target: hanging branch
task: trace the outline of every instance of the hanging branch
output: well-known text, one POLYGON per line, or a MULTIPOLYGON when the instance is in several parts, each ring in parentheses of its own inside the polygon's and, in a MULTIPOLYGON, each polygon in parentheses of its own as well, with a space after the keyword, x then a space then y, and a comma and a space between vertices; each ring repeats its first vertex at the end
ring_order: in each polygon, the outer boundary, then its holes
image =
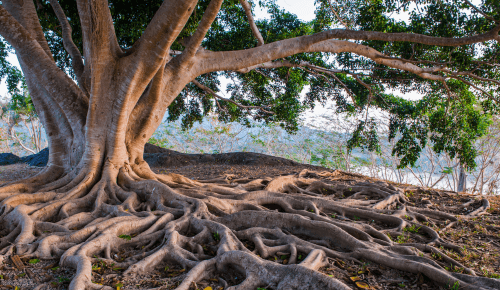
POLYGON ((262 111, 268 114, 270 114, 274 115, 275 113, 271 111, 265 109, 264 107, 260 106, 248 106, 240 104, 230 99, 225 98, 218 95, 218 94, 208 87, 202 84, 195 80, 192 80, 193 84, 194 84, 198 87, 214 97, 214 98, 231 103, 239 107, 240 108, 248 110, 257 109, 262 111))

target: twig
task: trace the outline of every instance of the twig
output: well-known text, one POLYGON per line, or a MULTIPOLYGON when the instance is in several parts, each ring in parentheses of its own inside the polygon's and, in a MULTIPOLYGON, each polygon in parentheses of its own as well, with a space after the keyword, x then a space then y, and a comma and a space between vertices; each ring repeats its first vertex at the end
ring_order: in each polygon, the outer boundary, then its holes
POLYGON ((251 110, 252 109, 258 109, 266 113, 275 115, 273 114, 276 114, 263 108, 265 107, 259 106, 248 106, 240 104, 230 99, 225 98, 218 95, 218 94, 208 87, 202 84, 195 80, 192 80, 193 83, 200 88, 206 92, 212 95, 213 97, 224 101, 229 102, 243 109, 251 110))

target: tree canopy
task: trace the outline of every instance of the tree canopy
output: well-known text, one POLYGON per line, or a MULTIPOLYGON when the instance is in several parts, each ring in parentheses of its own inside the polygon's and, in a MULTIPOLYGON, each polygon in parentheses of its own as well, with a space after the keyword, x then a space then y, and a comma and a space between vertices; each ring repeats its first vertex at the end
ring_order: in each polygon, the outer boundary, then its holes
MULTIPOLYGON (((424 275, 441 286, 483 290, 500 289, 500 282, 489 275, 476 276, 475 271, 486 271, 477 263, 461 264, 468 251, 450 240, 441 238, 440 233, 455 226, 463 233, 465 224, 491 209, 488 198, 447 207, 415 195, 413 190, 434 195, 441 204, 444 194, 371 180, 360 180, 338 171, 318 172, 294 168, 291 175, 249 177, 248 172, 233 180, 229 177, 196 180, 171 172, 160 172, 145 161, 145 147, 167 111, 169 120, 179 119, 188 127, 212 111, 222 120, 276 122, 288 130, 295 131, 301 110, 333 99, 339 112, 356 115, 359 121, 349 146, 378 150, 377 125, 370 112, 384 112, 390 115, 390 137, 397 138, 393 153, 401 157, 401 166, 414 163, 426 143, 459 158, 465 166, 474 167, 473 141, 487 131, 490 116, 497 113, 498 102, 499 2, 486 0, 478 4, 469 0, 411 1, 374 0, 344 1, 316 1, 316 18, 306 22, 285 11, 272 1, 220 0, 109 1, 105 0, 0 0, 0 34, 17 55, 31 100, 47 133, 50 160, 36 175, 0 186, 0 263, 9 258, 60 259, 60 266, 76 269, 68 289, 114 289, 118 284, 99 285, 93 265, 103 263, 123 269, 122 280, 132 286, 131 277, 153 272, 171 262, 187 271, 171 286, 184 290, 216 276, 226 289, 349 289, 352 278, 341 280, 319 272, 339 258, 355 265, 370 261, 393 269, 424 275), (252 12, 258 4, 268 10, 269 18, 256 20, 252 12), (421 93, 421 100, 408 100, 392 91, 421 93), (228 99, 220 95, 222 76, 229 80, 228 99), (287 262, 268 261, 285 250, 288 256, 287 262), (227 272, 235 278, 224 283, 227 272), (409 20, 402 21, 401 14, 409 14, 409 20), (309 87, 304 99, 300 95, 309 87)), ((5 62, 5 41, 2 45, 2 71, 15 89, 20 74, 5 62)), ((259 165, 282 161, 260 156, 255 161, 259 165)), ((226 156, 221 162, 238 162, 239 154, 226 156)))

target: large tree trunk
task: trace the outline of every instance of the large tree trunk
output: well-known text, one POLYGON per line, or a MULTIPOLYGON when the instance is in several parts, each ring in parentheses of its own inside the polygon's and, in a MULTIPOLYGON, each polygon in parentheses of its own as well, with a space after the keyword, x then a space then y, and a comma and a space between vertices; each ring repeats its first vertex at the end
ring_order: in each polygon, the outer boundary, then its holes
MULTIPOLYGON (((472 271, 435 248, 441 246, 460 252, 459 248, 446 242, 429 226, 420 225, 430 240, 407 247, 399 246, 385 234, 403 234, 403 229, 424 219, 431 223, 447 221, 453 224, 458 219, 448 214, 408 207, 402 191, 386 184, 360 184, 350 187, 327 184, 319 179, 334 177, 332 173, 317 174, 308 172, 274 179, 242 180, 229 184, 224 179, 203 183, 173 174, 154 174, 142 157, 145 144, 159 125, 168 106, 187 84, 201 74, 215 70, 232 70, 264 64, 272 59, 307 51, 342 52, 352 48, 369 57, 378 56, 377 52, 352 43, 328 40, 328 34, 303 38, 305 44, 299 47, 286 40, 270 45, 266 53, 253 49, 246 54, 198 52, 199 46, 223 1, 211 1, 196 32, 187 41, 184 53, 172 59, 169 55, 169 48, 184 26, 197 1, 165 1, 137 44, 128 51, 122 51, 117 42, 106 0, 77 0, 83 30, 85 66, 66 33, 65 44, 72 53, 78 85, 55 65, 37 18, 33 1, 3 0, 0 9, 0 33, 14 46, 35 105, 47 132, 50 150, 49 164, 39 175, 0 188, 0 261, 15 254, 44 259, 60 258, 61 265, 77 269, 69 289, 100 289, 91 281, 94 256, 126 269, 125 275, 138 275, 169 261, 182 265, 189 273, 177 289, 188 289, 192 283, 206 278, 229 267, 236 269, 246 278, 237 289, 253 289, 270 285, 277 289, 350 289, 343 282, 314 271, 330 263, 328 258, 342 258, 357 262, 362 258, 403 270, 423 274, 440 283, 460 282, 460 286, 487 289, 498 287, 498 283, 485 278, 456 276, 429 259, 432 253, 441 253, 449 264, 472 271), (140 245, 147 245, 125 261, 114 261, 112 253, 140 245), (276 264, 262 259, 284 251, 290 253, 289 265, 276 264), (391 226, 383 231, 366 224, 355 223, 356 217, 391 226), (215 242, 215 256, 205 254, 202 245, 215 242), (249 250, 243 240, 252 242, 256 250, 249 250), (122 239, 121 235, 136 235, 129 241, 122 239), (305 255, 301 262, 298 253, 305 255)), ((418 72, 417 67, 378 57, 379 62, 418 72)), ((489 207, 486 202, 473 216, 483 213, 489 207)))

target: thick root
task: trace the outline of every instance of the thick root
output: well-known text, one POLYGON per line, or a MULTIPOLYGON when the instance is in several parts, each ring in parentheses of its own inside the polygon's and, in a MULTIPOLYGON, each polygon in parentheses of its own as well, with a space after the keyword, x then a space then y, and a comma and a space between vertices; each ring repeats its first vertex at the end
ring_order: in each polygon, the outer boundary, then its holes
MULTIPOLYGON (((72 180, 65 177, 41 188, 48 191, 30 194, 22 193, 13 185, 3 188, 0 196, 4 196, 0 204, 0 260, 5 260, 14 253, 28 258, 59 259, 62 266, 74 268, 76 273, 68 289, 113 289, 109 286, 93 284, 93 266, 97 262, 117 266, 124 270, 124 281, 170 264, 180 265, 187 273, 176 289, 188 289, 201 281, 229 271, 236 271, 242 279, 231 287, 221 278, 226 289, 351 289, 344 282, 321 273, 319 269, 330 265, 333 258, 359 264, 363 261, 371 261, 394 269, 421 274, 441 285, 457 283, 464 289, 500 289, 499 281, 476 276, 473 271, 445 253, 442 248, 462 255, 460 248, 444 240, 435 228, 436 224, 446 224, 442 230, 455 225, 459 221, 455 215, 425 208, 408 206, 408 201, 402 190, 381 182, 348 184, 337 182, 338 173, 304 171, 295 176, 255 179, 221 179, 206 181, 194 181, 177 174, 156 175, 146 166, 125 166, 106 170, 101 174, 75 174, 72 180), (445 269, 445 265, 463 269, 469 275, 453 273, 445 269), (288 257, 285 265, 267 260, 280 255, 288 257), (391 237, 408 237, 412 242, 400 244, 391 237), (126 250, 134 253, 119 259, 119 254, 126 250), (438 254, 439 262, 433 259, 438 254)), ((491 204, 484 199, 480 206, 467 216, 473 217, 484 214, 491 204)))

